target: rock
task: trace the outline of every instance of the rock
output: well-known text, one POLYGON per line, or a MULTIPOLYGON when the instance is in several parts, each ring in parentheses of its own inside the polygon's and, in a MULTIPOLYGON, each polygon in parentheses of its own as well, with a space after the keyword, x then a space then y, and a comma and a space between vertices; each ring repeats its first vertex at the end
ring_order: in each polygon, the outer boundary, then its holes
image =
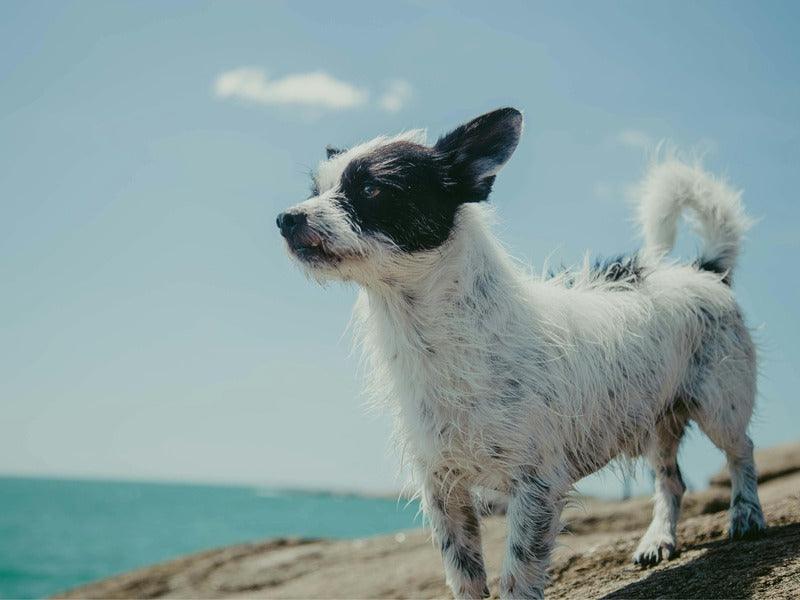
MULTIPOLYGON (((651 506, 645 498, 616 503, 584 498, 565 512, 570 532, 562 536, 553 558, 552 581, 547 590, 547 598, 779 598, 800 597, 800 469, 791 468, 800 448, 800 444, 758 453, 762 472, 771 474, 759 488, 769 528, 762 538, 732 542, 727 539, 728 490, 718 487, 686 495, 679 531, 680 555, 645 571, 633 565, 630 557, 650 518, 651 506)), ((153 598, 158 597, 209 598, 450 598, 444 579, 440 559, 426 532, 420 530, 360 540, 280 540, 235 546, 196 554, 71 590, 60 598, 153 598)), ((486 518, 482 530, 492 593, 497 596, 498 578, 505 542, 505 522, 499 517, 486 518)))
MULTIPOLYGON (((770 448, 757 450, 754 455, 757 468, 759 484, 761 483, 796 472, 800 471, 800 443, 789 443, 770 448)), ((730 475, 726 467, 710 479, 711 486, 727 487, 731 485, 730 475)))

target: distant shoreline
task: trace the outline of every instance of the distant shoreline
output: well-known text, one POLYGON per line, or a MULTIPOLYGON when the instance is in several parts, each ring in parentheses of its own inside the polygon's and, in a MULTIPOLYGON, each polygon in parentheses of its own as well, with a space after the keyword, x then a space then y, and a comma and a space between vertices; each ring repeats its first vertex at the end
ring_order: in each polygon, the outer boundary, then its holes
POLYGON ((261 483, 226 481, 215 481, 186 479, 132 478, 113 476, 58 474, 54 475, 18 473, 0 473, 0 480, 27 480, 96 483, 131 484, 140 485, 161 485, 242 489, 263 490, 286 494, 298 494, 321 495, 368 498, 373 499, 410 499, 398 491, 364 490, 345 488, 327 488, 310 486, 308 487, 292 485, 276 485, 261 483))

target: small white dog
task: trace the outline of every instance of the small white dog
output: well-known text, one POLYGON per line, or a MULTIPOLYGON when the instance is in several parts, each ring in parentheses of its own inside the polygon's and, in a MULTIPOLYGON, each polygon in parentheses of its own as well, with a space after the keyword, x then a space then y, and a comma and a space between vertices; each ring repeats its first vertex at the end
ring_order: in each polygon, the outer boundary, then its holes
POLYGON ((488 597, 474 489, 489 488, 508 495, 509 534, 500 592, 503 598, 543 598, 550 552, 560 528, 560 513, 573 483, 619 456, 645 456, 656 476, 654 517, 633 557, 637 564, 649 566, 676 554, 676 524, 685 487, 675 458, 685 426, 692 419, 727 456, 732 478, 730 536, 750 535, 765 529, 748 430, 756 391, 755 348, 729 285, 747 219, 736 191, 697 168, 671 160, 652 167, 641 186, 640 216, 645 248, 638 254, 547 277, 533 278, 514 262, 491 233, 485 203, 496 175, 519 143, 524 119, 518 110, 507 108, 479 116, 427 146, 420 131, 379 138, 344 151, 331 149, 313 177, 312 197, 277 217, 290 254, 315 278, 354 281, 362 287, 355 314, 370 363, 371 388, 396 410, 398 432, 418 478, 424 509, 442 552, 447 580, 456 598, 488 597), (675 241, 677 219, 688 208, 706 245, 693 265, 662 260, 675 241))

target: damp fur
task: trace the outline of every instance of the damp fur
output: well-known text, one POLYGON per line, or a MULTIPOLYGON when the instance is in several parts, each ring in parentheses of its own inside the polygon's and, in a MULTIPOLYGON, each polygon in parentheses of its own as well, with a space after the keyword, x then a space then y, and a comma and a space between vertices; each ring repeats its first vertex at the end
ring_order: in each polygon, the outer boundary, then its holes
POLYGON ((320 166, 317 195, 296 210, 307 210, 340 262, 300 263, 314 278, 354 281, 360 288, 352 322, 364 358, 368 392, 374 403, 394 414, 397 446, 416 479, 414 484, 442 555, 447 580, 456 597, 485 597, 488 591, 480 544, 477 498, 480 489, 508 497, 509 542, 499 589, 502 598, 543 597, 551 549, 561 528, 560 514, 573 483, 616 459, 646 458, 657 477, 653 521, 632 558, 645 568, 677 553, 676 526, 684 487, 676 455, 685 426, 693 420, 727 456, 734 482, 730 535, 736 537, 760 531, 765 526, 757 494, 748 428, 756 395, 756 350, 730 284, 744 233, 749 226, 738 191, 696 166, 670 159, 652 164, 639 189, 643 249, 633 255, 541 276, 532 275, 508 253, 492 231, 492 210, 485 201, 498 170, 508 161, 522 131, 521 115, 502 132, 508 139, 499 139, 497 119, 517 118, 507 113, 481 125, 466 124, 430 147, 441 150, 443 188, 473 195, 455 204, 448 234, 435 248, 409 251, 379 231, 366 232, 342 205, 340 178, 350 163, 398 140, 425 144, 419 131, 396 138, 380 138, 337 154, 320 166), (674 242, 677 220, 686 210, 706 244, 698 262, 682 265, 666 257, 674 242), (495 129, 488 132, 483 157, 479 139, 461 139, 466 135, 479 136, 488 123, 495 129), (473 162, 452 167, 446 160, 473 162))

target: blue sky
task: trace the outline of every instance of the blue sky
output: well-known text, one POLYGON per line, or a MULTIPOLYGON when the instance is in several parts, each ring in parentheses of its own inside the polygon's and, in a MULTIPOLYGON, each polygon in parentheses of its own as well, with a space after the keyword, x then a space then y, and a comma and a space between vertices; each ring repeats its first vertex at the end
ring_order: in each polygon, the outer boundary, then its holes
MULTIPOLYGON (((625 190, 642 174, 648 149, 661 138, 705 155, 705 164, 744 189, 747 208, 760 221, 749 236, 736 280, 736 290, 761 345, 762 375, 754 438, 762 446, 796 438, 800 411, 798 300, 800 152, 800 10, 796 3, 548 3, 396 2, 390 3, 220 2, 2 2, 0 11, 0 473, 250 482, 378 490, 396 488, 394 458, 388 448, 388 418, 364 411, 357 368, 345 330, 356 290, 337 284, 321 290, 286 260, 273 221, 279 210, 306 197, 307 171, 323 156, 325 144, 348 145, 381 134, 422 126, 434 137, 476 114, 505 104, 520 107, 527 117, 521 147, 498 180, 493 197, 499 216, 498 233, 516 255, 533 264, 577 261, 587 249, 604 255, 634 249, 637 243, 625 190)), ((683 447, 684 470, 695 487, 722 464, 722 457, 696 432, 683 447)), ((611 477, 589 483, 589 491, 613 493, 618 483, 611 477)))

